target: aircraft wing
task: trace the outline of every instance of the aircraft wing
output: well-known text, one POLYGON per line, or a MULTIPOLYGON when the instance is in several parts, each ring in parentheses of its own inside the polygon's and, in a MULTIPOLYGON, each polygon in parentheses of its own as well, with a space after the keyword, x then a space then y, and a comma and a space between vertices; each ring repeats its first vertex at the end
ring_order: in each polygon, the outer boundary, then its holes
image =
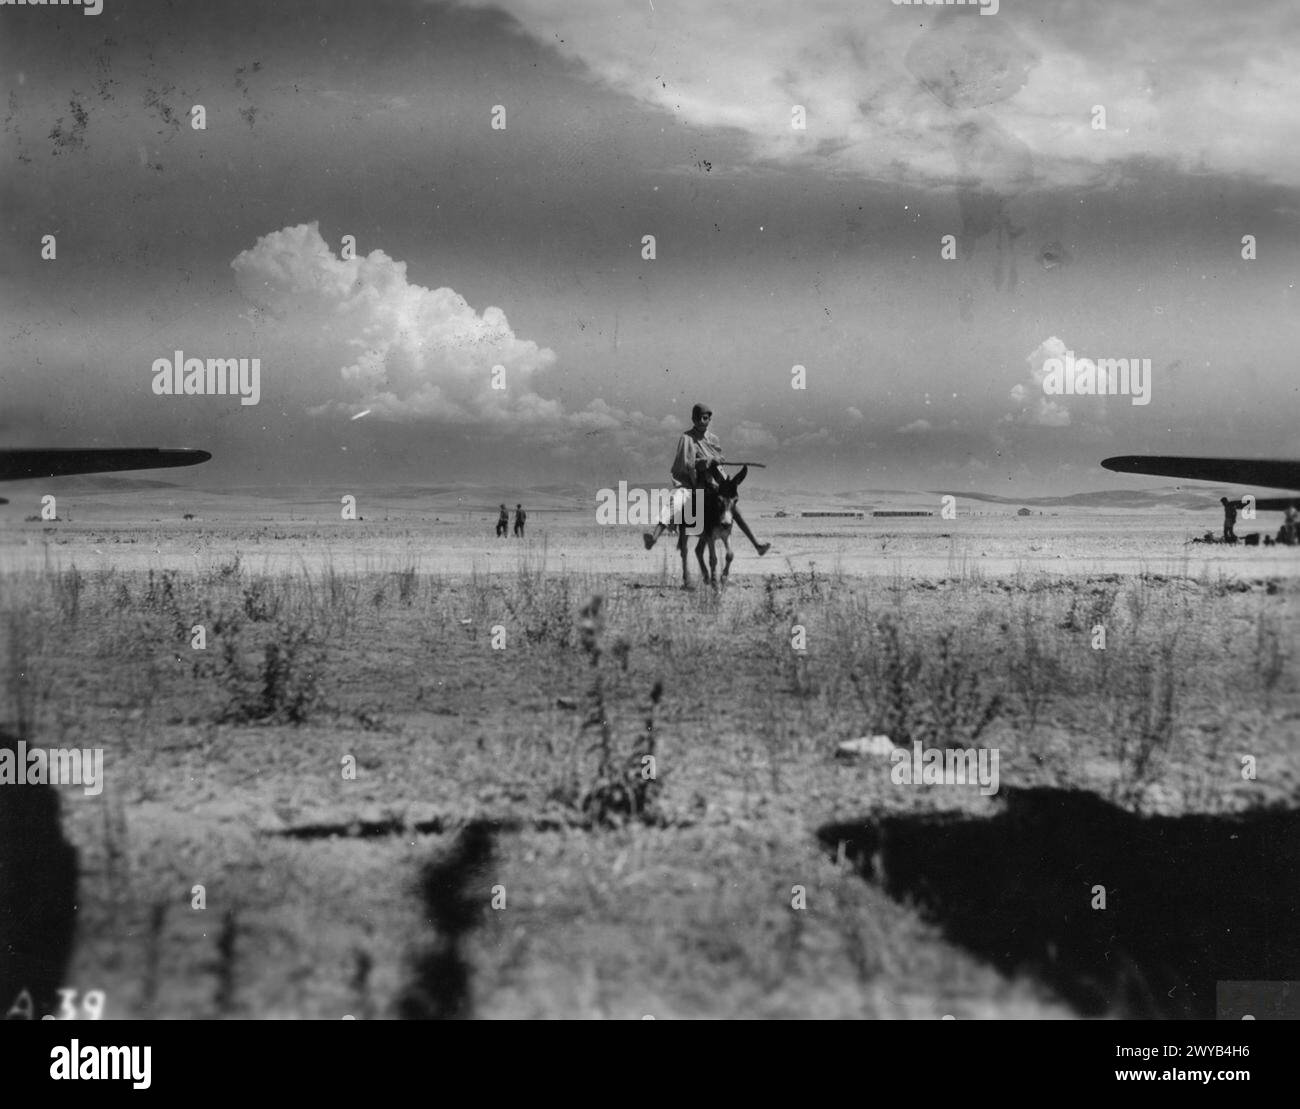
POLYGON ((19 480, 104 472, 188 466, 208 461, 212 454, 203 450, 184 448, 81 448, 47 449, 0 449, 0 480, 19 480))
POLYGON ((1189 457, 1181 456, 1117 456, 1102 460, 1101 466, 1114 472, 1156 475, 1196 480, 1294 490, 1300 490, 1300 461, 1285 460, 1189 457))

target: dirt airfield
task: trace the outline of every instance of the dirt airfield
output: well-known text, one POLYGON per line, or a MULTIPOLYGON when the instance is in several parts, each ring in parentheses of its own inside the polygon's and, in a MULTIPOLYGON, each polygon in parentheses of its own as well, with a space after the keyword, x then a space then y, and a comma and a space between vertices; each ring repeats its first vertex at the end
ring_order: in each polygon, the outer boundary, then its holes
POLYGON ((62 501, 60 523, 25 521, 30 505, 0 508, 0 584, 7 724, 32 746, 104 748, 103 793, 60 786, 64 830, 79 856, 76 938, 66 986, 104 993, 106 1018, 673 1017, 942 1018, 1213 1015, 1215 981, 1300 977, 1276 875, 1252 855, 1218 888, 1199 891, 1196 852, 1274 819, 1282 865, 1293 868, 1300 775, 1296 550, 1190 545, 1220 522, 1210 513, 1067 510, 1019 518, 1012 507, 972 503, 956 518, 776 518, 771 504, 744 502, 751 524, 775 546, 761 561, 738 535, 730 587, 684 593, 669 540, 647 554, 634 528, 600 528, 584 510, 531 506, 526 540, 493 539, 494 512, 392 498, 362 502, 360 521, 340 521, 335 503, 192 495, 184 502, 109 493, 62 501), (883 732, 897 743, 997 751, 1001 781, 991 797, 972 784, 899 784, 889 756, 836 757, 840 742, 883 732), (1189 900, 1173 923, 1133 893, 1132 840, 1151 833, 1189 900), (967 877, 987 871, 1001 858, 1000 908, 981 904, 967 877), (1197 935, 1198 959, 1148 941, 1185 925, 1197 935), (1050 830, 1083 802, 1078 844, 1050 830), (1005 913, 1016 944, 973 925, 1005 913), (1005 827, 1010 839, 994 841, 960 829, 1005 827))
MULTIPOLYGON (((494 539, 495 511, 488 502, 466 509, 458 496, 405 493, 360 497, 360 521, 343 521, 338 497, 306 490, 274 497, 179 491, 149 498, 142 509, 140 492, 97 492, 64 498, 57 528, 44 528, 31 518, 39 500, 35 493, 0 509, 0 555, 6 568, 63 567, 203 571, 239 552, 247 568, 266 573, 335 569, 358 573, 412 567, 424 575, 512 574, 526 557, 532 566, 544 557, 547 572, 658 574, 680 564, 667 542, 648 555, 639 542, 639 527, 597 527, 592 507, 573 507, 573 498, 556 496, 541 507, 530 497, 525 555, 516 539, 494 539)), ((966 569, 983 574, 1175 573, 1200 578, 1300 575, 1300 560, 1293 549, 1195 544, 1193 538, 1221 531, 1222 515, 1216 506, 1202 510, 1050 508, 1020 518, 1014 507, 959 498, 956 520, 940 519, 938 495, 923 502, 917 494, 876 494, 869 507, 882 510, 934 510, 927 517, 862 517, 801 517, 803 511, 853 508, 795 494, 788 496, 746 489, 742 505, 760 537, 773 541, 775 547, 762 561, 738 534, 733 575, 770 575, 775 569, 869 576, 945 577, 966 569), (775 516, 779 502, 789 515, 775 516)), ((1274 533, 1282 519, 1275 513, 1237 524, 1238 535, 1274 533)))

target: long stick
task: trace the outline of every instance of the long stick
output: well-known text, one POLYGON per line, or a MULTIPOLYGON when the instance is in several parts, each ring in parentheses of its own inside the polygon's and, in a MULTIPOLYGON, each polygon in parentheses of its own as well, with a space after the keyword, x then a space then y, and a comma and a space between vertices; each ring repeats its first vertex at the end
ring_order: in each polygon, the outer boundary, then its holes
POLYGON ((741 466, 748 466, 754 468, 766 468, 765 464, 754 462, 734 462, 728 460, 719 464, 723 465, 736 467, 741 466))

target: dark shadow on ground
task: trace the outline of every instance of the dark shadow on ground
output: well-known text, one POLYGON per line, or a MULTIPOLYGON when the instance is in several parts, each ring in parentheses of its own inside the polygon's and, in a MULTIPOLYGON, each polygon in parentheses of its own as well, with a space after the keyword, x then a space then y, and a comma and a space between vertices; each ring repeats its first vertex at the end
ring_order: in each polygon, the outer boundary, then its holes
POLYGON ((416 959, 413 975, 398 1003, 400 1017, 407 1020, 460 1019, 471 1017, 470 966, 461 948, 490 902, 489 868, 494 857, 494 841, 500 825, 481 820, 466 825, 446 852, 423 868, 420 881, 420 895, 435 936, 416 959))
POLYGON ((1007 972, 1028 972, 1053 988, 1083 1015, 1213 1019, 1217 981, 1300 980, 1300 812, 1277 810, 1235 815, 1135 816, 1089 793, 1053 789, 1003 790, 1001 811, 989 819, 947 815, 894 816, 822 827, 818 839, 834 854, 842 848, 863 874, 897 900, 910 900, 951 939, 1007 972), (1093 908, 1095 886, 1105 886, 1105 909, 1093 908))
MULTIPOLYGON (((64 838, 60 822, 60 797, 49 784, 0 784, 0 1020, 17 1006, 26 1011, 27 1003, 19 1001, 25 990, 31 1002, 30 1016, 35 1018, 59 1012, 58 989, 68 985, 65 977, 74 941, 78 866, 76 850, 64 838)), ((0 747, 18 754, 18 740, 0 732, 0 747)), ((25 1018, 29 1013, 20 1010, 13 1019, 25 1018)))

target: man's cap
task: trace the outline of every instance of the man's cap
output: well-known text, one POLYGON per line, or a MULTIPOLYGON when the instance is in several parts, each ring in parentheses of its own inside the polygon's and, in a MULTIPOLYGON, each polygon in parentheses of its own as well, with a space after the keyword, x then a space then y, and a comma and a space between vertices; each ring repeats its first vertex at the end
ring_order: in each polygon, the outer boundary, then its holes
POLYGON ((693 406, 691 415, 693 421, 698 419, 702 413, 707 413, 712 416, 712 409, 711 405, 704 403, 698 403, 693 406))

